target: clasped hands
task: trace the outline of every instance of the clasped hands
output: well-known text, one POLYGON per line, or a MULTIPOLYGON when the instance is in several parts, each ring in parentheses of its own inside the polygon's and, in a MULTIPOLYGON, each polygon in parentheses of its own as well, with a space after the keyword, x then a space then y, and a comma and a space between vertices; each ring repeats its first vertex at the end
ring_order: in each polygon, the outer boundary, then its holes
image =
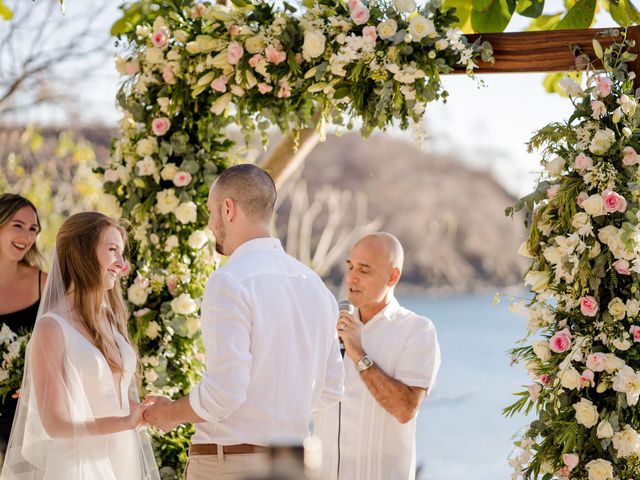
POLYGON ((175 428, 178 424, 168 419, 166 407, 174 402, 166 397, 149 395, 141 402, 137 402, 130 400, 131 411, 130 418, 134 429, 139 426, 150 425, 166 432, 175 428))

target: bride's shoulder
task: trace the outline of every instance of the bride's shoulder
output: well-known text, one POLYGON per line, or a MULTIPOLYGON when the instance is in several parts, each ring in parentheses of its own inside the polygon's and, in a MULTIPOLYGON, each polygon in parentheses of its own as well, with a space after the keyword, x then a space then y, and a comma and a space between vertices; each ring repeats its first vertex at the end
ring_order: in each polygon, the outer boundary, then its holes
POLYGON ((37 335, 45 337, 56 338, 60 338, 62 335, 62 327, 60 319, 57 314, 49 313, 45 313, 39 317, 33 331, 33 336, 37 335))

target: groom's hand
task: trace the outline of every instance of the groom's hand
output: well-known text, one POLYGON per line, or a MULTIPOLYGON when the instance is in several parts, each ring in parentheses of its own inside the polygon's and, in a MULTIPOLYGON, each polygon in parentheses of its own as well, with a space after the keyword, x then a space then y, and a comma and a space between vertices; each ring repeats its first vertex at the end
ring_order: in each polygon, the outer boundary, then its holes
POLYGON ((144 420, 153 426, 165 432, 169 431, 176 427, 179 423, 171 419, 169 408, 174 402, 168 398, 157 396, 147 396, 143 402, 149 407, 144 411, 144 420))

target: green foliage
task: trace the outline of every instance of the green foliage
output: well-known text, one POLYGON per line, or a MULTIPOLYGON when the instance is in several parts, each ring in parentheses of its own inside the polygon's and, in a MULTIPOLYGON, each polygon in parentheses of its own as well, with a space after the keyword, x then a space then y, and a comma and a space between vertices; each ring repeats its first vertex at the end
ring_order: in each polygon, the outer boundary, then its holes
POLYGON ((558 24, 555 25, 554 29, 558 30, 565 29, 582 29, 587 28, 593 23, 597 0, 578 0, 572 8, 567 13, 558 24))
POLYGON ((472 0, 471 23, 475 31, 480 32, 500 32, 504 30, 508 24, 515 10, 516 4, 516 0, 472 0))

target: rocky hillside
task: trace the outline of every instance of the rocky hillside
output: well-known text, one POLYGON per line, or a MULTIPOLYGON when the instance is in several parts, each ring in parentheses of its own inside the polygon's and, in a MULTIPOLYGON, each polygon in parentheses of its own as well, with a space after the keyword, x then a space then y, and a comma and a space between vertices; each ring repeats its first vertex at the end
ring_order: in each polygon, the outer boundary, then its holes
MULTIPOLYGON (((342 189, 366 193, 369 205, 369 217, 381 216, 383 229, 396 235, 405 247, 405 262, 404 283, 420 288, 439 289, 471 290, 518 283, 527 264, 516 252, 525 235, 522 218, 517 217, 512 220, 504 216, 504 209, 516 201, 488 173, 476 171, 462 164, 453 157, 423 153, 410 141, 379 135, 363 140, 356 134, 348 134, 341 137, 329 137, 326 142, 319 144, 307 159, 301 177, 308 183, 310 192, 316 191, 326 184, 342 189)), ((338 284, 344 269, 342 260, 338 268, 334 268, 329 277, 338 284)), ((281 224, 279 231, 286 231, 281 224)))

